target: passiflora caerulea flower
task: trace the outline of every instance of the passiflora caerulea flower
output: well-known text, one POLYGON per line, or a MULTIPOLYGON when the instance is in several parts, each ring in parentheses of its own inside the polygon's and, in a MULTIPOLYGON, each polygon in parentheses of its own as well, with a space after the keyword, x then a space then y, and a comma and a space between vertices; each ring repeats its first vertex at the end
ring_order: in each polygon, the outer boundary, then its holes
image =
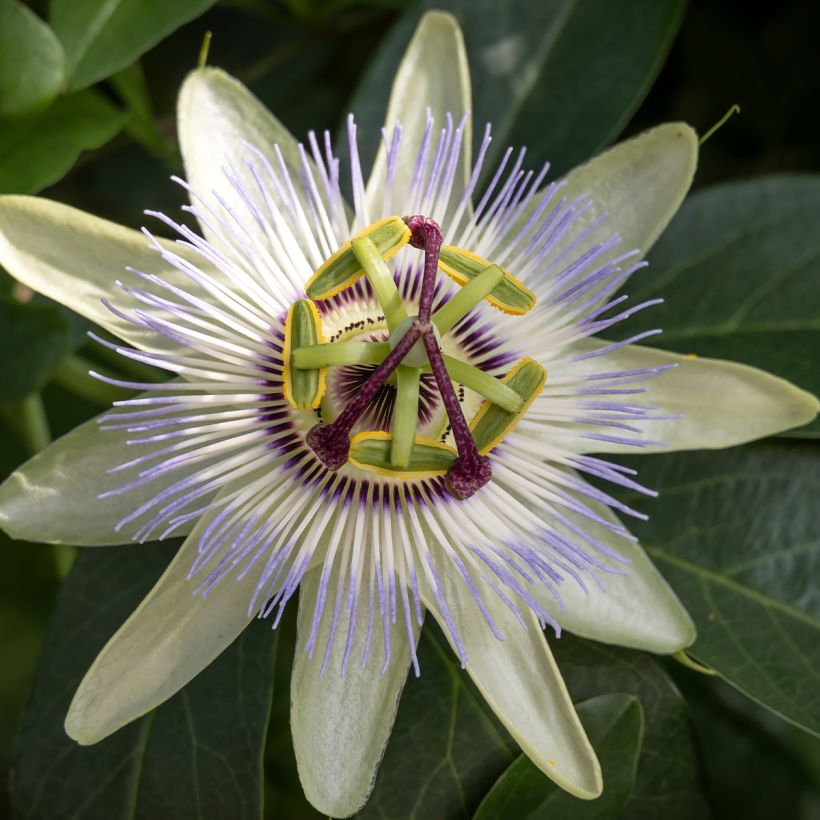
POLYGON ((686 612, 617 516, 638 514, 583 478, 584 474, 645 492, 630 471, 606 459, 608 453, 730 446, 807 422, 816 414, 817 400, 784 381, 744 365, 684 357, 636 345, 651 333, 612 343, 594 338, 654 302, 631 306, 616 294, 679 206, 694 173, 698 140, 685 124, 664 125, 616 147, 556 183, 545 184, 547 169, 524 171, 523 153, 507 152, 496 170, 487 168, 488 128, 472 161, 469 76, 460 33, 452 17, 434 12, 423 19, 395 78, 381 149, 366 183, 358 156, 355 122, 348 120, 350 168, 343 174, 326 135, 300 144, 238 83, 216 69, 197 69, 180 91, 179 126, 191 207, 203 235, 163 214, 153 214, 175 242, 128 230, 46 200, 12 197, 0 199, 0 262, 19 280, 94 320, 123 340, 121 354, 166 369, 176 380, 160 384, 126 384, 144 392, 74 431, 20 468, 0 489, 0 523, 12 536, 94 546, 186 534, 185 543, 153 590, 102 651, 74 696, 65 729, 81 743, 93 743, 161 703, 211 662, 257 614, 277 622, 287 601, 299 590, 298 647, 292 681, 292 725, 299 772, 308 798, 318 809, 339 817, 354 813, 367 798, 409 667, 419 668, 414 650, 425 610, 436 619, 487 701, 536 765, 571 793, 590 799, 601 792, 600 770, 550 653, 542 626, 657 652, 677 652, 695 637, 686 612))

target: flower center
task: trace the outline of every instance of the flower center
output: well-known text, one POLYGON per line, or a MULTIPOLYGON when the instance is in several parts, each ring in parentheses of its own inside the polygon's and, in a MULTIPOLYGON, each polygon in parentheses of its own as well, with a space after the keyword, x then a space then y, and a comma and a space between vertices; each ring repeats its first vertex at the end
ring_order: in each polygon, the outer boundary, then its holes
POLYGON ((309 430, 305 440, 327 469, 336 470, 348 463, 365 470, 405 479, 444 475, 447 488, 456 499, 467 499, 490 480, 493 471, 487 454, 514 427, 542 388, 547 374, 539 364, 526 358, 501 379, 442 352, 440 339, 483 299, 512 315, 524 313, 534 304, 534 296, 507 272, 466 250, 443 245, 442 230, 434 220, 420 215, 403 218, 390 217, 370 226, 335 253, 315 273, 306 286, 308 299, 299 299, 289 310, 285 328, 284 393, 295 409, 317 410, 322 404, 327 382, 327 368, 368 365, 374 368, 331 422, 321 421, 309 430), (384 315, 390 340, 383 342, 351 340, 325 342, 316 301, 328 299, 354 284, 365 275, 384 315), (386 260, 407 244, 425 253, 417 314, 409 316, 386 260), (422 374, 431 372, 448 420, 455 448, 417 436, 422 374), (391 430, 363 430, 350 437, 363 417, 380 418, 369 410, 389 380, 394 382, 395 395, 391 430), (462 287, 435 313, 431 312, 439 267, 462 287), (486 399, 470 423, 466 420, 453 383, 467 386, 486 399))

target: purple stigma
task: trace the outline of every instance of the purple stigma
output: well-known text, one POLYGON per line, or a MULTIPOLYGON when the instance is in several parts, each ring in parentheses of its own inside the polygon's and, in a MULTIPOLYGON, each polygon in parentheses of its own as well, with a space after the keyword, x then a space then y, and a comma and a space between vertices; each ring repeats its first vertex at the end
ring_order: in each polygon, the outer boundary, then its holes
POLYGON ((430 318, 440 251, 443 240, 441 229, 437 222, 421 215, 402 217, 411 232, 410 245, 425 252, 425 258, 422 285, 420 294, 418 318, 423 324, 429 322, 430 318))

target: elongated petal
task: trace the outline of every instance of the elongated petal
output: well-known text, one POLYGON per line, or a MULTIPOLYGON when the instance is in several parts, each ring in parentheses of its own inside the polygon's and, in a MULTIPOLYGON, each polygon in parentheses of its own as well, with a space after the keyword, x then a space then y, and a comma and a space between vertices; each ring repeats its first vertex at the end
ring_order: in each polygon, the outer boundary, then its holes
POLYGON ((321 570, 311 571, 301 582, 297 642, 291 686, 291 726, 300 779, 307 798, 322 813, 335 817, 348 817, 362 807, 370 793, 395 717, 400 695, 407 676, 410 658, 407 634, 402 625, 393 628, 391 659, 386 669, 382 669, 384 661, 380 646, 371 646, 364 669, 361 660, 367 640, 368 619, 362 611, 355 622, 348 665, 342 675, 340 671, 351 619, 342 607, 324 672, 324 653, 330 630, 330 617, 323 619, 313 657, 306 652, 320 588, 321 570))
MULTIPOLYGON (((570 445, 580 452, 659 452, 679 450, 724 448, 748 442, 806 424, 816 416, 820 405, 815 397, 785 380, 756 368, 727 361, 684 356, 652 348, 631 345, 599 357, 586 359, 565 365, 575 376, 602 371, 620 371, 676 365, 673 369, 645 383, 648 391, 636 400, 658 406, 663 413, 682 414, 680 419, 641 422, 645 439, 663 443, 638 448, 628 444, 575 438, 570 445)), ((597 340, 589 340, 575 347, 581 353, 599 349, 608 343, 597 340)), ((556 366, 553 374, 560 379, 562 370, 556 366)))
MULTIPOLYGON (((114 314, 100 301, 104 298, 121 307, 132 307, 137 303, 125 295, 115 284, 117 280, 163 295, 168 295, 125 270, 132 267, 147 274, 156 274, 176 285, 191 283, 149 246, 149 240, 143 234, 59 203, 40 198, 20 196, 2 196, 0 200, 0 263, 21 283, 63 304, 141 349, 166 352, 179 350, 179 345, 163 335, 132 323, 114 314)), ((185 257, 201 261, 193 254, 170 242, 161 241, 163 246, 185 257)))
MULTIPOLYGON (((125 442, 134 435, 122 430, 100 431, 97 420, 93 419, 79 426, 19 467, 0 487, 0 527, 13 537, 38 542, 94 546, 131 543, 131 530, 115 531, 115 525, 144 502, 158 494, 165 486, 161 480, 137 487, 124 494, 103 499, 97 498, 100 494, 124 483, 125 479, 115 477, 106 472, 134 455, 125 442)), ((180 479, 179 473, 169 473, 167 483, 180 479)), ((182 527, 175 533, 186 534, 186 527, 182 527)))
POLYGON ((179 139, 188 183, 201 199, 192 198, 205 237, 215 246, 230 253, 230 245, 243 244, 248 251, 271 250, 269 231, 275 229, 290 261, 304 283, 324 258, 314 244, 314 227, 306 221, 310 211, 300 179, 306 166, 313 173, 313 165, 306 157, 303 165, 296 139, 243 84, 219 69, 205 68, 193 71, 186 79, 180 91, 177 110, 179 139), (288 199, 292 184, 293 200, 288 199))
MULTIPOLYGON (((430 115, 434 122, 428 161, 431 166, 437 138, 450 113, 456 126, 471 108, 470 76, 462 33, 456 19, 447 13, 432 10, 422 18, 408 46, 394 79, 385 121, 386 138, 391 139, 397 120, 401 125, 401 153, 390 196, 394 209, 403 207, 407 201, 417 156, 422 146, 430 115)), ((381 214, 387 175, 387 153, 381 144, 367 186, 367 201, 371 219, 381 214)), ((460 169, 454 181, 452 201, 456 202, 467 183, 470 167, 471 126, 469 118, 465 124, 460 169)))
POLYGON ((694 130, 685 123, 668 123, 653 128, 617 145, 569 173, 562 195, 571 199, 584 194, 591 199, 592 207, 581 219, 581 225, 586 225, 606 213, 606 231, 618 233, 621 238, 620 253, 637 247, 643 256, 655 242, 680 206, 692 182, 698 158, 698 138, 694 130))
POLYGON ((95 743, 159 705, 174 694, 218 656, 249 623, 248 606, 253 593, 255 576, 251 573, 241 580, 216 585, 206 599, 194 592, 197 582, 188 580, 187 576, 196 555, 199 536, 207 522, 203 521, 188 538, 161 578, 135 611, 104 647, 81 682, 70 707, 65 723, 66 733, 83 745, 95 743))
MULTIPOLYGON (((463 581, 448 575, 443 577, 443 595, 449 606, 451 619, 467 653, 466 669, 495 713, 536 766, 568 792, 583 799, 591 799, 601 794, 602 784, 600 766, 578 718, 564 683, 537 619, 529 612, 522 613, 527 629, 517 621, 508 607, 479 579, 475 578, 476 586, 496 626, 504 636, 503 642, 494 636, 463 581)), ((426 604, 449 637, 447 619, 429 594, 426 604)))
MULTIPOLYGON (((639 544, 614 535, 609 529, 585 517, 566 511, 567 519, 597 541, 630 562, 617 568, 625 574, 598 573, 600 586, 588 581, 589 590, 586 594, 571 578, 560 586, 560 595, 564 605, 563 611, 547 589, 534 587, 533 595, 546 611, 551 613, 563 629, 594 640, 661 653, 673 653, 691 644, 695 637, 695 627, 690 617, 669 585, 655 567, 639 544)), ((622 523, 607 505, 583 497, 582 502, 595 514, 617 526, 622 523)), ((569 537, 573 537, 568 528, 556 521, 554 527, 569 537)))
MULTIPOLYGON (((657 239, 681 204, 691 184, 697 163, 698 143, 696 132, 685 123, 668 123, 649 130, 617 145, 570 172, 557 195, 571 203, 580 197, 589 204, 577 204, 575 220, 545 262, 572 242, 577 241, 568 260, 575 259, 616 233, 621 241, 597 257, 597 264, 602 264, 635 249, 643 256, 657 239), (581 236, 597 220, 603 220, 598 227, 581 236)), ((515 237, 505 259, 527 247, 535 229, 521 234, 519 230, 540 206, 543 195, 536 195, 529 203, 508 236, 515 237)), ((604 301, 608 290, 600 294, 600 301, 604 301)), ((520 275, 516 269, 511 269, 512 275, 520 275)), ((544 195, 550 195, 549 187, 544 195)))

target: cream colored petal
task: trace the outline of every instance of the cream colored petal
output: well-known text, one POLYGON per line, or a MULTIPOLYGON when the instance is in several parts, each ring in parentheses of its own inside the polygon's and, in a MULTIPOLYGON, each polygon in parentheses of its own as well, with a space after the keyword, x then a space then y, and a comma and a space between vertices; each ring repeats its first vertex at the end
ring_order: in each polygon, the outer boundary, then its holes
MULTIPOLYGON (((505 604, 478 577, 473 577, 493 620, 505 639, 501 641, 494 636, 462 579, 442 573, 443 595, 467 653, 466 669, 491 708, 534 764, 566 791, 583 799, 595 799, 602 791, 601 770, 594 751, 585 734, 538 621, 530 611, 522 612, 527 629, 518 622, 505 604)), ((446 621, 435 598, 427 592, 425 603, 450 638, 446 621)))
MULTIPOLYGON (((683 123, 668 123, 656 127, 618 144, 570 172, 554 201, 564 197, 571 201, 580 196, 587 197, 591 205, 578 219, 558 248, 562 248, 598 218, 604 217, 602 224, 577 244, 570 259, 577 259, 587 250, 615 234, 620 235, 620 243, 597 259, 600 264, 637 248, 644 256, 665 228, 681 204, 691 184, 697 163, 698 140, 693 128, 683 123)), ((541 196, 536 196, 518 220, 519 225, 523 225, 541 201, 541 196)), ((520 249, 528 241, 529 235, 515 245, 520 249)), ((514 228, 508 236, 515 236, 517 232, 514 228)))
POLYGON ((667 123, 648 130, 611 148, 569 173, 561 195, 571 198, 581 195, 588 196, 594 205, 580 220, 585 227, 599 216, 606 214, 605 229, 621 236, 620 252, 636 248, 645 255, 663 231, 680 206, 691 185, 698 159, 698 138, 696 132, 686 123, 667 123))
MULTIPOLYGON (((140 279, 125 270, 129 266, 148 274, 156 274, 177 285, 191 286, 190 280, 162 259, 160 254, 150 249, 148 238, 141 233, 47 199, 22 196, 2 196, 0 200, 0 264, 21 283, 63 304, 139 348, 152 351, 176 351, 181 349, 177 343, 151 330, 139 327, 115 315, 100 301, 105 298, 121 309, 129 309, 140 304, 127 295, 115 284, 117 280, 166 296, 167 292, 140 279)), ((195 254, 163 240, 164 247, 200 265, 201 261, 195 254)))
MULTIPOLYGON (((133 527, 118 533, 113 529, 120 520, 184 475, 184 471, 177 471, 120 495, 99 500, 100 494, 133 480, 134 473, 111 475, 106 471, 134 457, 134 451, 125 442, 134 435, 120 430, 99 431, 97 420, 93 419, 77 427, 15 470, 0 487, 0 527, 14 538, 39 542, 94 546, 131 543, 133 527)), ((183 535, 190 529, 190 525, 174 532, 183 535)))
MULTIPOLYGON (((555 367, 551 372, 558 379, 563 372, 577 374, 659 367, 672 364, 675 368, 645 383, 649 390, 635 400, 652 405, 658 405, 663 413, 681 413, 682 419, 642 422, 646 439, 665 443, 639 448, 625 444, 592 441, 579 437, 574 430, 560 442, 580 452, 663 452, 679 450, 724 448, 748 442, 804 425, 814 419, 820 406, 816 397, 785 380, 753 367, 721 360, 685 356, 643 346, 631 345, 602 356, 555 367)), ((576 346, 579 352, 600 348, 608 343, 593 339, 576 346)))
MULTIPOLYGON (((434 120, 433 147, 449 113, 457 125, 465 113, 471 111, 471 93, 469 69, 462 33, 455 17, 445 12, 431 11, 423 16, 407 48, 394 78, 384 126, 390 136, 398 120, 402 127, 400 162, 397 169, 391 199, 393 212, 402 213, 428 118, 428 108, 434 120)), ((367 202, 371 221, 383 214, 382 200, 384 195, 387 165, 384 144, 381 142, 367 187, 367 202)), ((470 171, 472 136, 470 119, 465 124, 461 162, 461 177, 457 174, 454 184, 452 201, 457 201, 466 186, 470 171)))
MULTIPOLYGON (((597 573, 601 586, 588 579, 589 592, 585 593, 570 577, 560 586, 560 593, 564 606, 563 611, 544 586, 534 586, 529 589, 539 604, 556 619, 563 629, 586 638, 658 653, 673 653, 691 645, 696 635, 694 624, 676 595, 637 542, 631 542, 616 536, 607 528, 575 513, 563 509, 561 513, 590 536, 631 562, 622 566, 609 560, 610 566, 625 570, 626 574, 597 573)), ((607 505, 585 498, 578 498, 598 516, 618 526, 622 523, 607 505)), ((579 537, 555 520, 552 526, 574 541, 579 537)))
MULTIPOLYGON (((242 193, 231 182, 229 173, 237 179, 252 205, 286 245, 290 257, 287 261, 303 283, 327 256, 318 250, 311 213, 302 192, 302 166, 296 139, 243 84, 220 69, 202 68, 189 73, 180 91, 177 109, 179 138, 188 184, 217 214, 208 216, 210 225, 200 218, 203 234, 216 246, 224 249, 227 241, 239 246, 235 217, 249 238, 239 237, 244 245, 243 255, 270 251, 271 244, 266 229, 258 223, 242 193), (276 151, 277 146, 290 176, 297 199, 308 216, 300 216, 289 201, 278 194, 276 186, 287 188, 276 151), (270 208, 273 202, 288 227, 275 223, 270 208), (236 234, 231 238, 218 220, 224 220, 236 234), (276 184, 266 170, 266 161, 279 180, 276 184), (248 162, 256 169, 258 179, 250 169, 248 162), (266 194, 262 193, 258 180, 262 181, 266 194)), ((191 198, 194 206, 203 207, 196 197, 191 198)), ((280 274, 274 262, 270 275, 280 274)), ((314 173, 316 184, 321 187, 320 178, 314 173)))
POLYGON ((65 723, 66 732, 81 745, 93 744, 158 706, 177 692, 228 647, 250 621, 247 613, 257 576, 251 572, 240 582, 229 576, 214 587, 207 599, 193 592, 198 581, 189 581, 186 577, 197 554, 198 537, 208 522, 203 519, 182 546, 164 574, 135 611, 104 647, 81 682, 72 702, 65 723))
MULTIPOLYGON (((359 611, 355 624, 350 658, 343 675, 341 669, 350 620, 342 608, 325 673, 321 673, 331 617, 329 611, 322 621, 312 658, 306 652, 320 583, 321 569, 307 573, 300 586, 297 642, 291 685, 291 726, 299 775, 306 797, 317 810, 332 817, 348 817, 360 809, 368 798, 394 722, 400 695, 407 676, 410 659, 407 632, 401 620, 391 627, 391 658, 386 670, 382 670, 384 659, 380 628, 377 621, 365 669, 361 664, 368 624, 367 613, 359 611)), ((332 593, 328 598, 327 608, 333 608, 332 593)), ((335 588, 335 575, 331 575, 331 593, 335 588)))

